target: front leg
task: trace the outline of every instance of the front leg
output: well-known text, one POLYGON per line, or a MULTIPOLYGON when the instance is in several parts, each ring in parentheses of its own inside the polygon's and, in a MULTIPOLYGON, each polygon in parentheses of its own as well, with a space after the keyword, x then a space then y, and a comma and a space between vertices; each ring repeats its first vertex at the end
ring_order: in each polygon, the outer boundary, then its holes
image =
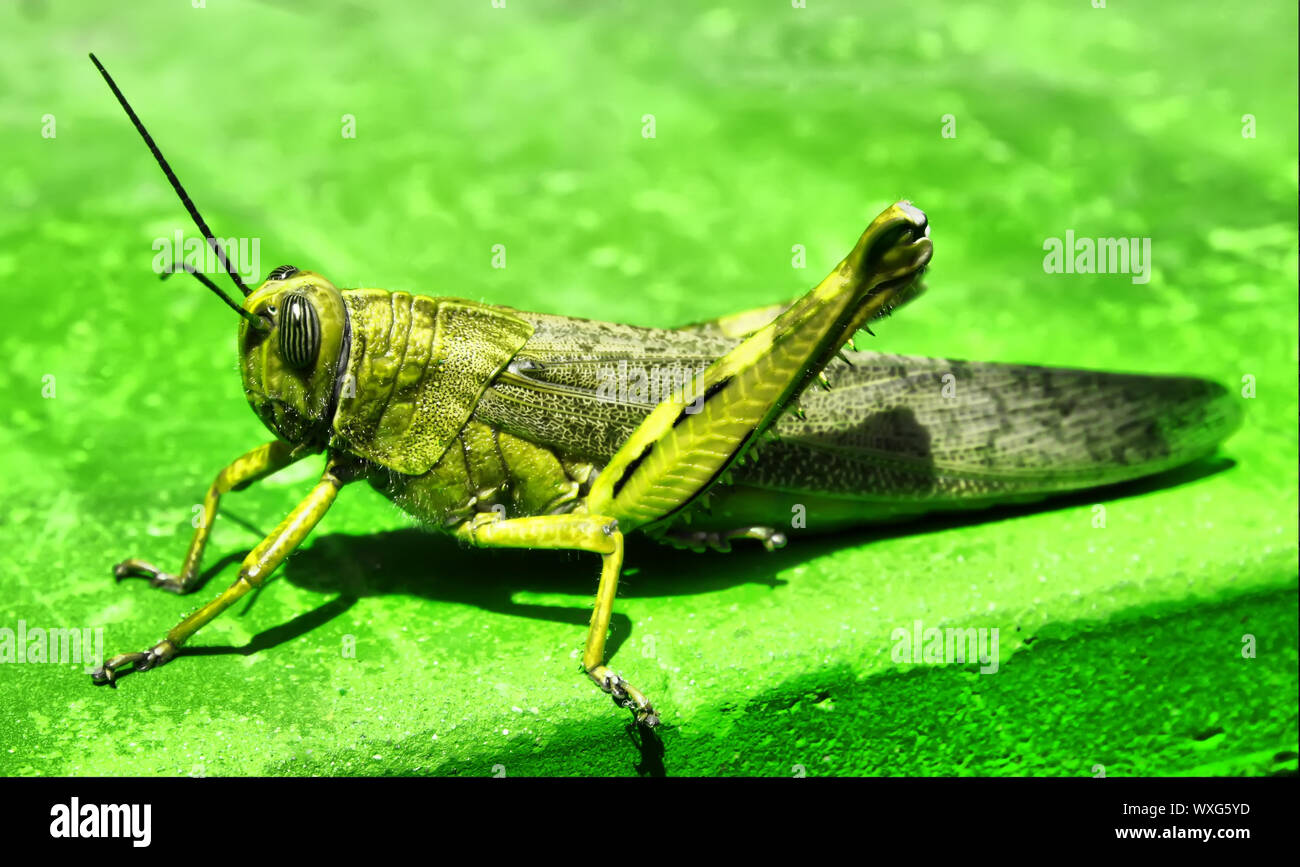
POLYGON ((251 484, 277 472, 309 454, 308 450, 277 440, 258 447, 241 456, 219 472, 209 489, 204 501, 202 520, 193 536, 181 569, 177 575, 169 574, 142 560, 133 558, 122 561, 114 566, 115 578, 138 577, 147 578, 151 585, 178 594, 185 594, 195 589, 201 562, 221 496, 227 492, 241 490, 251 484))
POLYGON ((118 669, 130 665, 140 672, 160 665, 175 657, 180 647, 200 629, 251 590, 264 584, 271 574, 307 537, 335 500, 338 491, 351 477, 332 461, 316 486, 290 513, 245 559, 235 582, 215 599, 181 621, 153 648, 142 652, 117 655, 93 671, 92 677, 96 683, 114 682, 118 669))
POLYGON ((616 521, 609 518, 584 514, 550 515, 501 520, 491 513, 482 513, 460 527, 457 532, 458 537, 478 547, 567 549, 599 553, 602 558, 602 569, 583 657, 583 667, 588 676, 621 707, 632 710, 639 723, 652 727, 659 723, 659 716, 642 693, 605 665, 605 646, 623 558, 624 540, 616 521))

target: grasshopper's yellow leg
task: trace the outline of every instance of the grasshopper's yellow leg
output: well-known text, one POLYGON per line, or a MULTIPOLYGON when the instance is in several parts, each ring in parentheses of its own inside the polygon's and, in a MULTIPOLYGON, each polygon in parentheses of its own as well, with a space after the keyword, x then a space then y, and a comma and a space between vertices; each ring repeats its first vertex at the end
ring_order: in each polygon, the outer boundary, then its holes
POLYGON ((618 450, 599 475, 587 498, 588 512, 616 518, 624 532, 672 518, 715 483, 756 442, 756 437, 770 426, 863 324, 889 307, 895 299, 906 295, 932 255, 926 215, 905 201, 889 207, 869 225, 852 251, 826 279, 707 368, 699 379, 656 407, 618 450))
MULTIPOLYGON (((674 330, 738 339, 746 337, 774 320, 798 300, 790 301, 763 306, 726 315, 710 320, 679 326, 674 330)), ((888 306, 880 308, 871 318, 877 319, 887 315, 901 306, 913 300, 924 292, 925 287, 922 279, 918 279, 899 291, 888 306)))
POLYGON ((605 665, 605 646, 624 553, 624 540, 616 522, 610 518, 587 514, 548 515, 501 520, 491 513, 482 513, 456 531, 459 537, 478 547, 567 549, 593 552, 602 556, 602 569, 583 657, 583 667, 588 676, 620 706, 632 710, 638 722, 652 727, 658 724, 660 718, 642 693, 605 665))
POLYGON ((311 452, 278 440, 258 447, 241 456, 219 472, 205 496, 202 519, 193 536, 181 569, 177 575, 169 574, 142 560, 133 558, 122 561, 114 566, 114 573, 118 580, 128 577, 141 577, 149 579, 151 585, 182 595, 193 590, 198 577, 201 562, 221 496, 231 491, 238 491, 279 471, 305 456, 311 452))
POLYGON ((181 621, 155 647, 142 652, 117 655, 93 671, 92 678, 99 683, 114 681, 118 669, 130 664, 139 672, 166 663, 175 656, 179 648, 201 628, 251 590, 264 584, 277 567, 304 541, 335 500, 338 490, 353 478, 345 469, 331 462, 310 494, 297 505, 275 530, 253 549, 243 562, 237 580, 215 599, 181 621))
POLYGON ((715 319, 678 326, 675 330, 739 339, 748 335, 768 324, 791 306, 793 302, 783 302, 750 309, 722 316, 715 319))

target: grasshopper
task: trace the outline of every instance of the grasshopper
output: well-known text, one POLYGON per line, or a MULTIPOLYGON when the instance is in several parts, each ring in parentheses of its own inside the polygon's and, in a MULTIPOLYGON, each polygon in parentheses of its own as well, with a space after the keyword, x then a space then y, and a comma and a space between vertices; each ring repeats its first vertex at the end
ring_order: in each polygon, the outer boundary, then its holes
POLYGON ((651 329, 519 310, 460 299, 372 289, 338 289, 318 272, 277 266, 254 291, 245 286, 145 127, 93 53, 91 58, 244 300, 237 302, 200 271, 181 265, 239 315, 238 352, 244 390, 252 409, 277 438, 235 459, 215 476, 182 566, 174 575, 136 558, 115 565, 116 578, 139 577, 179 595, 196 589, 200 565, 220 499, 311 455, 325 454, 323 474, 310 492, 244 560, 234 583, 143 652, 115 655, 92 673, 95 682, 112 682, 125 666, 144 671, 172 660, 197 631, 270 576, 308 536, 345 486, 363 480, 415 518, 474 547, 576 550, 600 556, 601 571, 581 666, 586 675, 645 726, 660 722, 651 701, 606 664, 605 647, 628 532, 639 531, 680 548, 728 550, 733 539, 754 539, 770 549, 782 546, 793 503, 809 510, 823 531, 926 513, 1028 501, 1158 473, 1205 456, 1239 424, 1240 412, 1225 388, 1207 380, 919 358, 857 351, 853 335, 917 295, 933 250, 927 216, 906 200, 890 206, 869 224, 849 253, 820 284, 798 299, 676 329, 651 329), (612 369, 646 383, 667 367, 695 374, 652 397, 643 388, 609 391, 605 378, 612 369))

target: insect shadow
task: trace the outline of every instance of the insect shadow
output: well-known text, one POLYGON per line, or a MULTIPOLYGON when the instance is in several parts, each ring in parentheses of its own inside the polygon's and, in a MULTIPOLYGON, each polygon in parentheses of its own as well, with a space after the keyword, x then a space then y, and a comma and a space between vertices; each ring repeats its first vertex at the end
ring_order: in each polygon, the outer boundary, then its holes
MULTIPOLYGON (((489 611, 586 627, 591 610, 586 598, 593 595, 598 575, 594 557, 578 553, 472 549, 422 529, 414 528, 360 535, 337 533, 322 535, 288 559, 282 576, 297 587, 338 595, 321 606, 260 633, 243 646, 202 646, 185 648, 185 655, 249 655, 301 637, 351 609, 363 597, 401 594, 472 605, 489 611), (582 605, 559 607, 516 602, 513 597, 519 591, 572 594, 584 598, 582 605)), ((828 535, 798 535, 786 548, 770 553, 755 545, 737 544, 730 554, 678 552, 636 535, 628 540, 627 561, 619 591, 622 597, 661 597, 701 594, 753 582, 776 589, 788 583, 778 576, 787 569, 844 547, 1001 521, 1051 511, 1120 500, 1193 483, 1233 468, 1234 460, 1212 456, 1162 474, 1035 503, 912 518, 828 535)), ((642 759, 635 769, 640 776, 665 776, 663 742, 657 734, 629 727, 628 736, 642 759)), ((606 654, 613 658, 634 629, 630 618, 615 612, 606 654)), ((204 581, 241 559, 247 552, 232 552, 205 569, 204 581)), ((256 603, 256 593, 244 610, 256 603)), ((234 521, 256 530, 237 517, 234 521)))
MULTIPOLYGON (((253 653, 299 637, 349 609, 361 598, 397 594, 470 605, 496 613, 586 627, 599 572, 595 556, 576 552, 468 548, 447 537, 414 527, 370 534, 323 534, 292 556, 283 568, 282 578, 307 590, 338 594, 334 600, 256 636, 245 647, 187 647, 186 654, 253 653), (538 605, 513 599, 518 592, 571 594, 584 601, 573 606, 538 605)), ((845 547, 996 522, 1063 509, 1121 500, 1196 482, 1233 468, 1234 460, 1212 456, 1162 474, 1029 504, 1000 506, 975 512, 955 512, 908 518, 828 535, 794 532, 788 547, 769 553, 756 544, 735 543, 731 554, 677 551, 640 536, 630 537, 619 595, 624 598, 691 596, 756 582, 776 589, 787 583, 780 574, 793 567, 845 547)), ((611 657, 634 631, 629 617, 614 612, 608 651, 611 657)), ((243 555, 234 552, 204 572, 211 576, 243 555)))

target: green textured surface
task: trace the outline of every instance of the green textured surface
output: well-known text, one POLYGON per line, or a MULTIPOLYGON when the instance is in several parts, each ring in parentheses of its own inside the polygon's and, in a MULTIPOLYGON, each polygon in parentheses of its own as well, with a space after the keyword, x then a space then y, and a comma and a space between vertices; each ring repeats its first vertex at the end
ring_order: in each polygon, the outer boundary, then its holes
POLYGON ((0 390, 0 626, 106 627, 108 653, 141 649, 234 577, 236 560, 307 490, 317 465, 297 467, 225 502, 207 564, 223 566, 195 598, 177 599, 136 582, 114 587, 108 569, 125 555, 179 564, 203 490, 222 464, 268 436, 244 403, 234 359, 235 318, 189 281, 159 284, 150 272, 153 239, 188 226, 179 205, 84 55, 96 50, 141 113, 219 235, 260 237, 263 272, 284 261, 321 271, 338 284, 452 294, 533 309, 665 327, 785 298, 817 282, 882 206, 907 196, 929 213, 936 247, 927 296, 880 326, 871 347, 917 354, 1207 376, 1231 385, 1256 378, 1244 426, 1213 463, 1107 495, 1107 527, 1093 528, 1093 499, 989 517, 794 540, 784 552, 697 556, 634 543, 616 611, 613 665, 652 696, 667 720, 660 749, 639 749, 620 714, 576 672, 597 564, 578 554, 468 551, 419 530, 370 490, 349 490, 279 580, 198 635, 191 656, 97 690, 77 665, 0 664, 0 772, 11 774, 425 774, 756 773, 1093 775, 1270 773, 1297 767, 1296 6, 1258 3, 1247 16, 1217 3, 891 4, 865 14, 851 2, 607 5, 581 14, 559 3, 455 3, 415 21, 355 4, 223 3, 57 4, 28 0, 1 8, 0 280, 6 288, 0 390), (1043 274, 1042 240, 1072 229, 1080 236, 1152 237, 1153 279, 1043 274), (1000 671, 892 663, 890 633, 921 618, 928 626, 999 627, 1000 671), (357 139, 340 138, 340 115, 356 115, 357 139), (791 245, 807 246, 808 269, 791 269, 791 245), (941 115, 956 115, 957 138, 940 137, 941 115), (496 243, 507 245, 508 268, 489 267, 496 243), (655 114, 657 138, 642 138, 642 115, 655 114), (44 114, 56 115, 57 138, 40 136, 44 114), (1256 659, 1240 654, 1245 633, 1258 638, 1256 659), (1245 113, 1256 115, 1257 138, 1241 137, 1245 113), (44 376, 56 376, 56 398, 42 399, 44 376))

